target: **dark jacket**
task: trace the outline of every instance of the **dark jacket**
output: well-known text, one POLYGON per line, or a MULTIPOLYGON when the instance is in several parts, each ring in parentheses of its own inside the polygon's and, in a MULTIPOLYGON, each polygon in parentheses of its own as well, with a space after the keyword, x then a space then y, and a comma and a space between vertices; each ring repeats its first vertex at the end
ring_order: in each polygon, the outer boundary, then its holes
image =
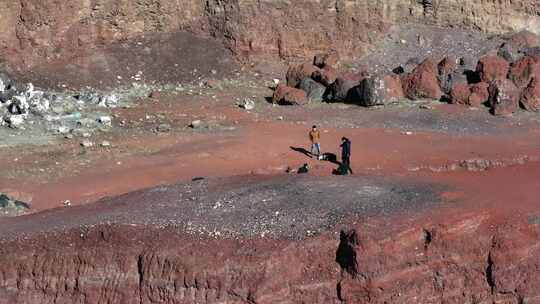
POLYGON ((342 158, 349 158, 351 154, 351 141, 347 139, 339 146, 342 148, 342 158))

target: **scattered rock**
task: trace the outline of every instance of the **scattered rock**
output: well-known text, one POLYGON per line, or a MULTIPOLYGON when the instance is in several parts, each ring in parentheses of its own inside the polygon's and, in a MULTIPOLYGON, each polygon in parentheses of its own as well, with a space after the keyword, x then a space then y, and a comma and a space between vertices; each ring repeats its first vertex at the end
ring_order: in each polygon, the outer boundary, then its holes
POLYGON ((339 61, 339 57, 337 53, 334 52, 332 53, 319 54, 314 57, 313 65, 322 69, 323 68, 330 66, 335 66, 337 65, 339 61))
POLYGON ((456 57, 445 57, 438 65, 438 77, 439 85, 443 93, 449 96, 451 93, 453 87, 458 85, 467 84, 467 78, 464 74, 462 70, 458 70, 457 61, 456 57))
POLYGON ((26 116, 27 115, 21 114, 19 115, 10 115, 6 117, 5 116, 5 121, 8 125, 11 128, 15 128, 13 129, 20 128, 21 128, 24 123, 26 116))
POLYGON ((347 74, 343 76, 337 78, 335 82, 328 87, 325 98, 326 100, 336 102, 343 102, 351 98, 352 91, 350 90, 352 89, 360 84, 360 82, 368 76, 367 73, 359 73, 355 74, 347 74))
POLYGON ((154 99, 158 99, 162 98, 162 92, 160 91, 152 91, 149 95, 148 97, 154 99))
POLYGON ((100 144, 101 147, 111 147, 111 143, 108 141, 102 141, 100 144))
POLYGON ((525 30, 524 30, 517 33, 512 34, 506 37, 508 41, 508 43, 514 46, 524 48, 528 48, 539 47, 540 45, 540 36, 529 31, 525 30))
POLYGON ((519 100, 520 94, 519 90, 512 81, 507 79, 492 81, 489 87, 489 100, 492 112, 495 115, 508 115, 512 114, 518 110, 519 106, 519 100))
POLYGON ((222 82, 216 79, 209 79, 205 81, 204 80, 203 86, 208 88, 215 89, 221 89, 222 87, 222 82))
POLYGON ((193 120, 189 126, 190 128, 195 129, 200 129, 205 127, 206 125, 207 124, 200 120, 194 120, 194 122, 193 120))
POLYGON ((67 134, 71 132, 71 129, 68 127, 64 126, 60 126, 57 128, 57 132, 60 134, 67 134))
POLYGON ((526 89, 522 93, 520 101, 521 105, 525 110, 535 112, 540 112, 540 76, 538 77, 533 77, 526 89))
POLYGON ((109 94, 111 95, 106 95, 101 97, 99 102, 98 105, 98 106, 111 108, 117 107, 118 104, 120 99, 117 95, 113 94, 109 94))
POLYGON ((84 140, 81 142, 81 146, 85 148, 89 148, 94 146, 94 143, 92 141, 88 140, 84 140))
POLYGON ((24 202, 13 199, 7 196, 6 194, 0 193, 0 216, 17 216, 21 215, 25 213, 30 209, 30 205, 24 202))
POLYGON ((476 71, 483 82, 489 83, 496 80, 501 80, 506 79, 510 66, 508 62, 503 58, 499 56, 488 55, 483 57, 479 59, 476 69, 476 71))
POLYGON ((533 77, 540 77, 540 56, 536 57, 532 56, 525 56, 520 59, 512 64, 508 77, 510 79, 519 87, 522 88, 526 87, 530 82, 533 77))
POLYGON ((112 126, 112 118, 109 116, 100 116, 97 120, 99 123, 105 126, 110 127, 112 126))
POLYGON ((285 105, 306 105, 309 101, 306 92, 300 89, 290 87, 280 84, 275 90, 273 95, 272 100, 274 104, 285 105))
POLYGON ((457 60, 454 56, 449 56, 440 61, 438 65, 438 69, 439 75, 451 74, 452 73, 457 69, 457 60))
POLYGON ((287 85, 291 87, 296 88, 303 79, 311 77, 313 73, 319 70, 317 67, 309 63, 302 63, 304 64, 294 65, 290 66, 287 72, 286 77, 287 81, 287 85))
POLYGON ((489 84, 484 82, 479 82, 481 83, 471 84, 470 87, 471 94, 469 97, 469 105, 474 107, 478 107, 485 103, 489 100, 489 94, 488 87, 489 89, 489 84))
POLYGON ((523 56, 523 54, 520 49, 520 48, 510 43, 505 43, 497 50, 497 55, 503 58, 509 62, 513 62, 518 60, 519 59, 523 56))
POLYGON ((469 100, 471 93, 469 85, 465 83, 461 83, 454 86, 453 87, 450 94, 451 102, 452 104, 465 105, 469 105, 469 100))
POLYGON ((304 78, 300 83, 298 87, 300 89, 306 92, 307 97, 310 101, 317 102, 322 102, 326 89, 326 87, 310 78, 304 78))
POLYGON ((331 85, 331 84, 335 82, 338 76, 337 72, 334 68, 330 66, 327 66, 322 69, 317 71, 316 71, 312 74, 312 78, 316 81, 327 87, 331 85))
POLYGON ((171 130, 171 126, 168 124, 160 124, 156 129, 157 132, 166 133, 170 132, 171 130))
POLYGON ((437 78, 438 72, 437 66, 432 58, 427 58, 409 74, 403 78, 403 90, 406 97, 413 100, 425 98, 440 100, 442 92, 439 86, 439 82, 437 78))
POLYGON ((252 100, 248 98, 246 98, 239 104, 239 108, 240 107, 246 110, 253 110, 255 107, 255 102, 252 100))
POLYGON ((358 103, 360 105, 368 107, 386 104, 392 102, 396 102, 405 97, 404 96, 400 79, 398 75, 387 75, 385 76, 377 76, 365 78, 360 84, 353 89, 354 95, 352 102, 358 103))
POLYGON ((489 97, 489 93, 488 91, 489 85, 486 83, 482 82, 480 83, 472 84, 468 84, 462 83, 454 86, 450 95, 452 104, 466 105, 476 107, 478 107, 488 101, 489 97))

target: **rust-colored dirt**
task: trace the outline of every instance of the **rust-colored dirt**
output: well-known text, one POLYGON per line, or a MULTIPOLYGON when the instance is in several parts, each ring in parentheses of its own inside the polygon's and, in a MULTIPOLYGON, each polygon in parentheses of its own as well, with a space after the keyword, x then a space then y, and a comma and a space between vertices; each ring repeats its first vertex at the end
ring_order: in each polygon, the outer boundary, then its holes
MULTIPOLYGON (((540 295, 535 271, 538 262, 538 207, 540 135, 534 128, 534 117, 522 116, 495 120, 482 112, 441 105, 427 113, 417 107, 370 110, 330 105, 276 108, 262 100, 272 92, 260 90, 256 110, 248 112, 233 105, 233 96, 251 96, 252 92, 225 89, 206 96, 165 95, 158 100, 142 100, 135 108, 114 110, 115 121, 126 120, 126 125, 92 138, 96 143, 103 139, 112 141, 113 147, 84 149, 77 138, 46 147, 9 148, 0 152, 4 175, 0 180, 0 190, 32 203, 33 214, 17 218, 1 218, 2 242, 0 269, 0 303, 416 303, 535 303, 540 295), (237 191, 235 187, 248 187, 254 180, 277 186, 286 177, 292 186, 317 178, 346 186, 346 193, 381 191, 367 183, 381 179, 393 192, 411 195, 409 191, 400 192, 400 184, 415 183, 435 194, 394 204, 392 200, 381 200, 381 211, 350 214, 322 230, 291 239, 270 235, 222 237, 215 232, 231 223, 218 221, 218 230, 200 235, 185 227, 197 227, 195 222, 209 220, 218 203, 208 200, 190 221, 174 214, 188 214, 175 199, 181 186, 167 186, 135 193, 130 192, 146 188, 191 181, 195 177, 204 177, 216 185, 210 193, 237 191), (313 160, 290 147, 309 149, 307 131, 316 122, 322 131, 322 149, 339 155, 339 139, 345 135, 353 141, 353 177, 330 176, 336 164, 313 160), (216 120, 219 126, 209 130, 192 130, 186 127, 193 119, 216 120), (285 176, 286 167, 296 168, 307 162, 313 167, 308 177, 285 176), (160 121, 145 116, 164 113, 173 130, 169 133, 153 132, 160 121), (464 160, 490 160, 479 167, 463 165, 464 160), (130 194, 90 204, 103 197, 113 197, 126 193, 130 194), (476 124, 453 127, 465 121, 480 121, 476 124), (232 182, 213 178, 239 176, 232 182), (417 115, 422 124, 410 124, 417 115), (62 204, 70 199, 71 208, 62 204)), ((340 195, 312 202, 340 203, 340 195)), ((302 190, 294 191, 288 204, 296 206, 293 196, 302 197, 302 190)), ((306 212, 302 222, 315 216, 306 212)), ((253 195, 268 193, 258 189, 253 195)))

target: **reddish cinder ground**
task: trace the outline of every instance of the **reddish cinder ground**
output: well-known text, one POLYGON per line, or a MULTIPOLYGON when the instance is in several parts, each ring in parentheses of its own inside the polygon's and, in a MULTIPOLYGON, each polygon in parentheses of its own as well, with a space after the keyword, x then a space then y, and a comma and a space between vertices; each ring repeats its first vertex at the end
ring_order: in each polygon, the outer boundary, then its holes
POLYGON ((58 145, 42 147, 14 147, 0 151, 3 174, 0 178, 0 191, 31 202, 34 215, 0 219, 0 227, 6 240, 0 252, 5 258, 0 263, 6 289, 0 289, 0 303, 15 303, 35 299, 52 302, 85 299, 133 303, 214 303, 219 300, 264 303, 464 303, 476 301, 480 303, 527 303, 537 298, 539 288, 535 270, 538 260, 539 213, 537 195, 540 188, 540 135, 530 117, 519 116, 495 120, 483 111, 438 104, 429 113, 414 107, 365 110, 351 106, 321 105, 305 107, 275 107, 262 101, 271 91, 260 91, 256 111, 246 111, 234 105, 233 96, 252 92, 216 92, 217 98, 167 95, 157 100, 142 100, 134 108, 113 110, 115 128, 110 132, 96 134, 92 141, 109 140, 112 148, 81 148, 79 139, 61 140, 58 145), (307 162, 313 168, 309 174, 327 178, 331 182, 356 183, 388 177, 396 181, 444 186, 436 199, 443 202, 380 216, 351 217, 322 233, 297 240, 250 237, 234 239, 189 235, 178 228, 185 224, 185 218, 173 216, 187 211, 168 196, 177 197, 176 186, 164 187, 163 199, 152 192, 138 192, 92 204, 96 200, 158 185, 189 181, 196 177, 251 176, 262 181, 284 175, 287 167, 296 168, 307 162), (308 132, 312 124, 318 124, 322 132, 322 149, 339 155, 339 140, 346 135, 353 143, 352 166, 359 179, 330 176, 336 164, 314 160, 291 148, 309 149, 308 132), (194 119, 217 121, 218 126, 210 130, 192 130, 186 127, 194 119), (104 273, 116 278, 113 284, 83 284, 89 280, 104 278, 104 273), (485 165, 480 172, 459 164, 474 159, 485 165), (156 126, 165 122, 171 125, 171 133, 154 132, 156 126), (420 115, 425 125, 414 125, 415 115, 420 115), (466 125, 465 131, 451 129, 458 124, 466 125), (43 265, 62 265, 67 272, 43 265), (66 200, 78 207, 63 207, 66 200), (402 121, 405 114, 412 115, 409 121, 402 121), (35 286, 50 286, 45 291, 35 286), (75 288, 71 282, 83 282, 75 288))
MULTIPOLYGON (((77 139, 46 147, 16 147, 0 151, 0 161, 6 174, 0 177, 0 190, 26 201, 31 201, 33 211, 61 207, 67 199, 74 205, 89 203, 105 196, 113 196, 152 186, 190 180, 195 177, 220 177, 251 174, 260 175, 284 175, 287 168, 297 168, 308 162, 312 168, 311 174, 323 176, 332 174, 335 164, 314 160, 291 148, 309 149, 308 132, 311 125, 327 118, 325 113, 332 112, 337 116, 350 111, 324 107, 303 109, 291 107, 275 108, 263 103, 260 112, 246 112, 228 102, 230 91, 219 96, 222 101, 209 101, 205 97, 165 96, 160 101, 144 100, 135 108, 114 110, 115 120, 133 122, 133 126, 100 135, 92 139, 98 144, 102 138, 109 140, 114 146, 109 149, 101 148, 83 149, 77 139), (159 122, 140 122, 139 117, 164 112, 173 126, 172 133, 155 133, 152 128, 159 122), (217 119, 223 128, 197 132, 185 127, 194 119, 217 119)), ((353 142, 352 167, 358 175, 380 175, 411 176, 449 183, 471 191, 466 196, 481 195, 485 198, 476 201, 506 201, 505 197, 513 194, 527 198, 528 194, 506 185, 511 181, 515 182, 515 170, 521 170, 519 176, 525 180, 520 185, 533 183, 539 170, 536 162, 540 156, 540 133, 532 129, 521 132, 513 132, 510 120, 498 122, 502 131, 494 135, 454 134, 437 130, 414 130, 407 134, 408 129, 374 127, 370 128, 355 127, 351 128, 321 124, 323 151, 339 154, 340 137, 347 136, 353 142), (452 165, 468 159, 498 160, 504 168, 482 172, 470 172, 461 168, 447 169, 452 165), (525 158, 524 168, 514 168, 517 159, 525 158)), ((467 112, 466 108, 440 105, 437 110, 454 117, 467 112)), ((369 112, 360 112, 355 115, 369 115, 369 112)))

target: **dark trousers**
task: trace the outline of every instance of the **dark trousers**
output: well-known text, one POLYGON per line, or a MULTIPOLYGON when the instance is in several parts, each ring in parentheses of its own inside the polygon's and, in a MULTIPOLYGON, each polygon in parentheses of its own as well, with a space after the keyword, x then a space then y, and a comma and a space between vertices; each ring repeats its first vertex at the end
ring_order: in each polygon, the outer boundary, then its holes
POLYGON ((346 171, 345 172, 347 175, 350 171, 351 174, 353 174, 353 172, 350 166, 350 156, 343 156, 342 158, 342 162, 343 166, 346 171))

